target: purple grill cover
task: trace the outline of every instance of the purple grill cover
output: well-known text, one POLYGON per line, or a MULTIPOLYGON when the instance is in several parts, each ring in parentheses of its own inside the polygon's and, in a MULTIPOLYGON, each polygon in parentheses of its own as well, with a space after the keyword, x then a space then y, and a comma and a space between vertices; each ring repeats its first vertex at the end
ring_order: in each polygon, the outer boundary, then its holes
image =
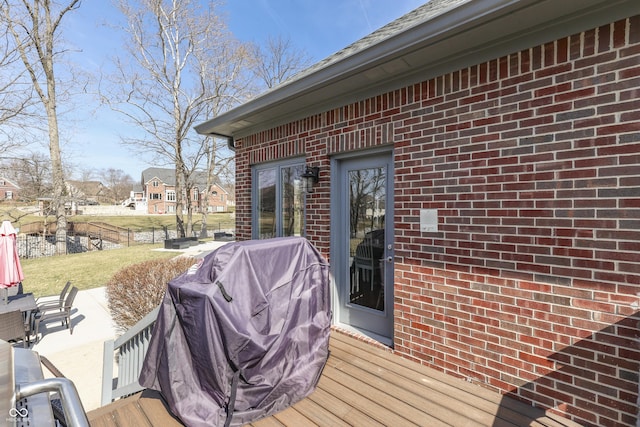
POLYGON ((139 381, 142 386, 160 391, 174 414, 187 426, 208 426, 241 425, 282 410, 307 396, 314 390, 328 356, 329 331, 331 322, 328 263, 305 238, 289 237, 264 240, 229 243, 206 256, 200 264, 169 282, 168 289, 161 306, 139 381), (229 409, 231 418, 226 420, 229 409))

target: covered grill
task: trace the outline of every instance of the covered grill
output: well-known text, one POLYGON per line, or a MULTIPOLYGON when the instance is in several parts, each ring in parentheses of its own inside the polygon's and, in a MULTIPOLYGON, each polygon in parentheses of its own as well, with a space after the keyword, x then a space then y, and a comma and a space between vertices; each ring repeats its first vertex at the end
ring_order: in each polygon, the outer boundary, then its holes
POLYGON ((140 385, 161 391, 173 413, 189 426, 240 425, 279 411, 302 399, 313 391, 327 359, 330 322, 329 267, 326 261, 305 238, 292 237, 265 240, 230 243, 209 254, 198 265, 171 281, 161 307, 140 378, 140 385))

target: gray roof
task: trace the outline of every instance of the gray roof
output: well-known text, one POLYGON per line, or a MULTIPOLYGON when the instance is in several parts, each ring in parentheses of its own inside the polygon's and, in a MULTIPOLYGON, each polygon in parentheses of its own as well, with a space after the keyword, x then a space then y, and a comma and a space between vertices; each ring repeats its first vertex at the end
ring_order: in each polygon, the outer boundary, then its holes
POLYGON ((295 75, 282 84, 285 85, 308 76, 321 69, 337 63, 353 55, 363 51, 383 41, 408 30, 422 22, 427 21, 452 9, 471 0, 431 0, 423 5, 377 30, 306 69, 295 75))
POLYGON ((198 133, 238 138, 402 87, 527 48, 545 43, 640 13, 640 3, 636 0, 433 0, 396 20, 257 97, 196 127, 198 133))
MULTIPOLYGON (((172 186, 176 186, 175 169, 169 168, 163 168, 151 167, 153 168, 148 168, 142 171, 142 186, 155 178, 157 178, 165 184, 172 186)), ((191 176, 191 177, 197 188, 202 189, 206 188, 207 178, 206 172, 202 171, 194 171, 191 176)), ((223 188, 216 178, 212 184, 213 185, 218 185, 225 193, 229 193, 223 188)))
POLYGON ((142 175, 141 180, 143 186, 150 181, 155 178, 159 179, 159 180, 168 185, 175 186, 176 182, 175 175, 175 169, 166 168, 162 168, 152 167, 153 168, 148 168, 142 171, 142 175))

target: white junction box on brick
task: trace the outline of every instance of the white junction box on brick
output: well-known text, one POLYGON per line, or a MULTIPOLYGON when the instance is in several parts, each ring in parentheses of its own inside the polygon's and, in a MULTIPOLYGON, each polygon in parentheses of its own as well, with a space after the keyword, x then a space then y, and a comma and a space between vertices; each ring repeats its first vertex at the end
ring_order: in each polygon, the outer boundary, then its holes
POLYGON ((437 209, 420 209, 420 231, 428 233, 431 232, 438 232, 438 213, 437 209))

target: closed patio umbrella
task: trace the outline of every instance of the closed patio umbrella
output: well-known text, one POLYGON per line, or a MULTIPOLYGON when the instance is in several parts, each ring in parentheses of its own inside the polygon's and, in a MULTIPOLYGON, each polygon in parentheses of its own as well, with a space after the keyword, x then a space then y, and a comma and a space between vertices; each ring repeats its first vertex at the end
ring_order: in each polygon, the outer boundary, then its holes
POLYGON ((18 256, 16 238, 16 231, 9 221, 5 220, 0 227, 0 287, 5 304, 8 298, 8 293, 7 288, 19 285, 24 276, 18 256))

